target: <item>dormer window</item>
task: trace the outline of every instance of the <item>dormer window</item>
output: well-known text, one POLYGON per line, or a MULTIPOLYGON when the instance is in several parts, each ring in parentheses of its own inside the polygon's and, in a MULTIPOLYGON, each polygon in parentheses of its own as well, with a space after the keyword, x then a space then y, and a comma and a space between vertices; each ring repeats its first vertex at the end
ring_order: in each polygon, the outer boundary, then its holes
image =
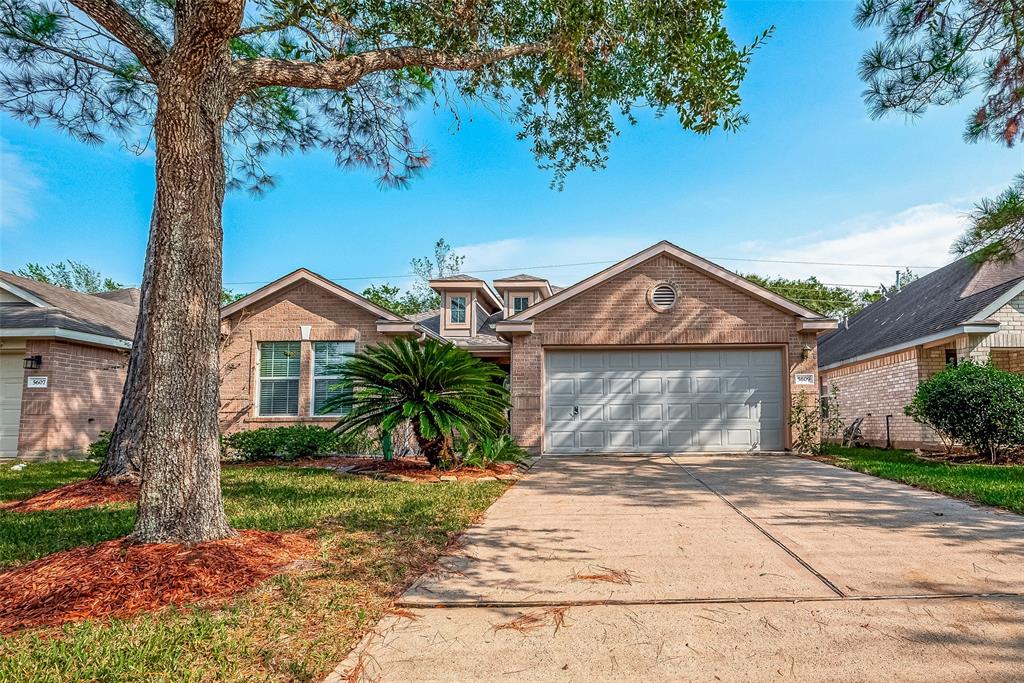
POLYGON ((450 299, 450 322, 454 324, 464 324, 466 321, 466 296, 452 296, 450 299))
POLYGON ((530 298, 527 296, 516 296, 512 298, 513 306, 513 314, 517 314, 529 307, 530 303, 530 298))

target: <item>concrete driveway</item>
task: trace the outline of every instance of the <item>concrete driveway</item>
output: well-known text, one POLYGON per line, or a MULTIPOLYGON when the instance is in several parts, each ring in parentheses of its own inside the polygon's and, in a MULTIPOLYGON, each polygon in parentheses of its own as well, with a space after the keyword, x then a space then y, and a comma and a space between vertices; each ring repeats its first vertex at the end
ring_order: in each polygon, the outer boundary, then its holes
POLYGON ((776 680, 1021 680, 1024 657, 1024 518, 792 456, 544 457, 527 478, 504 495, 434 570, 418 580, 399 601, 399 614, 385 618, 336 671, 333 680, 776 680))

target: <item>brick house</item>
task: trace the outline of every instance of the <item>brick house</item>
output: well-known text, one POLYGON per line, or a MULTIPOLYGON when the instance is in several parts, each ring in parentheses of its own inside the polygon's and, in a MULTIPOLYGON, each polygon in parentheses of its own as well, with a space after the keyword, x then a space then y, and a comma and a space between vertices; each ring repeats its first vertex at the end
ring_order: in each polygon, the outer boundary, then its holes
POLYGON ((903 409, 911 400, 918 384, 948 365, 968 358, 979 362, 988 361, 1007 371, 1024 372, 1024 255, 1011 262, 977 264, 967 256, 908 284, 898 292, 865 308, 819 341, 819 372, 823 394, 838 388, 840 411, 847 422, 862 416, 864 436, 874 444, 887 444, 887 417, 889 443, 898 447, 937 447, 942 445, 932 430, 904 416, 903 409))
POLYGON ((442 309, 405 319, 310 271, 298 270, 224 308, 222 315, 222 380, 220 413, 224 432, 276 424, 332 422, 338 417, 318 414, 334 383, 327 369, 345 355, 400 334, 444 339, 510 370, 512 435, 528 449, 564 453, 776 450, 790 447, 789 406, 800 390, 817 391, 817 335, 836 327, 834 322, 668 242, 661 242, 563 290, 541 278, 523 274, 488 282, 462 274, 430 282, 441 298, 442 309))
POLYGON ((90 294, 79 293, 0 271, 0 459, 17 456, 31 458, 58 457, 80 453, 103 431, 113 428, 125 379, 128 352, 132 343, 139 301, 137 288, 90 294))

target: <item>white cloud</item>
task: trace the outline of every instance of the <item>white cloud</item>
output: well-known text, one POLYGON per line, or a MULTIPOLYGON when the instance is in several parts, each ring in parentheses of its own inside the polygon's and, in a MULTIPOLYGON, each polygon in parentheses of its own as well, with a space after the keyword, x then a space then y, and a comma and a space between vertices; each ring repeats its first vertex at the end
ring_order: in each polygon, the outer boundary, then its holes
POLYGON ((909 266, 918 274, 922 275, 932 271, 922 266, 943 266, 954 258, 949 251, 951 244, 965 227, 965 206, 943 203, 916 206, 889 217, 869 216, 845 222, 824 234, 837 235, 825 237, 819 232, 812 236, 796 236, 783 240, 784 245, 750 242, 741 245, 737 257, 769 259, 779 261, 804 261, 828 264, 874 264, 870 266, 789 264, 758 262, 722 261, 723 265, 735 270, 796 278, 816 276, 822 281, 838 284, 876 286, 880 283, 892 283, 897 266, 909 266))
POLYGON ((30 167, 19 155, 14 152, 6 141, 0 139, 0 228, 7 229, 18 227, 27 223, 35 217, 35 199, 43 185, 30 167))
MULTIPOLYGON (((898 266, 910 266, 919 276, 932 271, 924 266, 943 266, 954 258, 949 252, 950 245, 965 227, 965 214, 970 204, 949 202, 915 206, 895 214, 866 214, 806 233, 776 236, 771 241, 757 240, 707 247, 700 254, 734 271, 795 278, 817 276, 822 282, 876 288, 880 283, 891 284, 898 266), (777 261, 800 261, 813 263, 781 263, 777 261), (870 266, 829 264, 875 264, 870 266)), ((455 251, 465 256, 464 271, 488 280, 521 272, 545 276, 554 284, 569 285, 662 239, 664 235, 635 233, 627 236, 598 235, 579 237, 537 236, 505 239, 456 247, 455 251), (546 268, 561 264, 582 264, 546 268)))
POLYGON ((525 272, 547 278, 554 284, 567 286, 616 262, 648 246, 658 239, 647 236, 606 236, 596 235, 581 237, 541 237, 513 238, 456 247, 455 251, 465 257, 463 270, 488 280, 525 272))

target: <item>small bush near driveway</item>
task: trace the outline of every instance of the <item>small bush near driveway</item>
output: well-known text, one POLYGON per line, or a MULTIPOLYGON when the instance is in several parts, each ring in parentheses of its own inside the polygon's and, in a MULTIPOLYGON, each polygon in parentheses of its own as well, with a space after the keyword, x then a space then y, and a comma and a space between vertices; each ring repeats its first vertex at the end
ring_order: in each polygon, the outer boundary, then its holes
POLYGON ((912 402, 905 409, 905 413, 916 421, 932 427, 946 439, 955 442, 986 456, 995 464, 1006 448, 1024 444, 1024 376, 1000 370, 989 363, 977 364, 968 360, 947 368, 919 384, 912 402))

